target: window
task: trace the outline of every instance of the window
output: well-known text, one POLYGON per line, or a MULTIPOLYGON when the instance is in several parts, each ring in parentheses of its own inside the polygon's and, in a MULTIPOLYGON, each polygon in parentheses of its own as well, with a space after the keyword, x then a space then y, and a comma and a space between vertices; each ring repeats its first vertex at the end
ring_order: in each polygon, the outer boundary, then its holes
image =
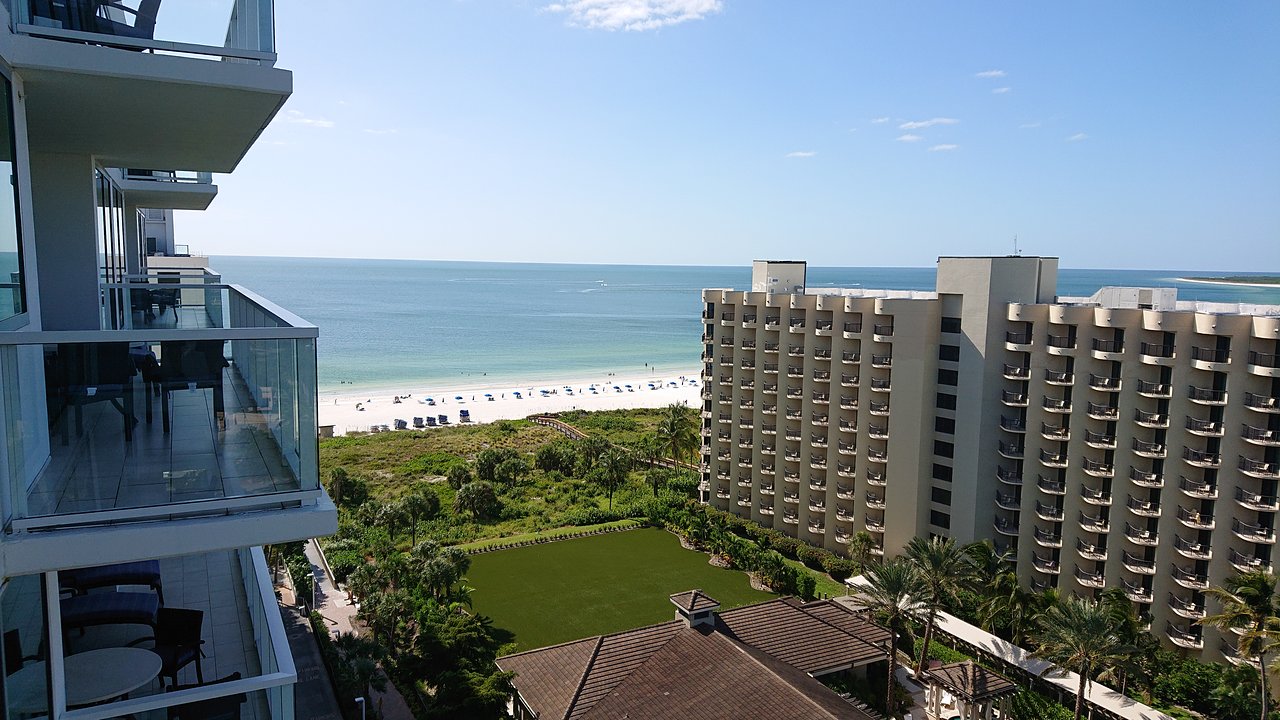
POLYGON ((938 487, 933 487, 931 491, 931 498, 933 502, 945 505, 950 506, 951 502, 951 491, 947 489, 938 487))
POLYGON ((932 477, 936 479, 948 482, 952 481, 953 468, 949 466, 937 463, 934 463, 932 477))
POLYGON ((961 319, 957 317, 942 317, 940 329, 942 333, 948 333, 957 334, 961 332, 961 319))
POLYGON ((938 393, 936 397, 936 407, 940 409, 951 410, 956 410, 956 396, 948 393, 938 393))
POLYGON ((954 443, 938 440, 934 440, 934 455, 947 458, 952 458, 954 453, 954 443))
POLYGON ((951 434, 955 434, 955 420, 950 418, 940 417, 935 417, 935 431, 940 433, 951 434))
POLYGON ((958 384, 958 373, 956 370, 938 369, 937 379, 938 385, 955 386, 958 384))
POLYGON ((25 289, 22 274, 21 240, 16 153, 16 147, 13 126, 12 86, 6 77, 0 76, 0 102, 3 106, 0 110, 0 183, 9 185, 10 191, 0 192, 0 321, 26 312, 25 301, 25 289))
POLYGON ((959 346, 951 345, 939 345, 939 360, 946 361, 959 361, 960 351, 959 346))
POLYGON ((950 518, 949 514, 934 510, 930 512, 930 522, 933 526, 945 529, 950 529, 950 518))

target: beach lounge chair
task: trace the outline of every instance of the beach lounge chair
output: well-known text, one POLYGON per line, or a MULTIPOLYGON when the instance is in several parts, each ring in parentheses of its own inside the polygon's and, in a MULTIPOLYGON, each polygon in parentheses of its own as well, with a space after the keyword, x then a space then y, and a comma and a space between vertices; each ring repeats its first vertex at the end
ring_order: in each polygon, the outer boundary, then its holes
POLYGON ((468 410, 459 410, 459 423, 470 423, 470 414, 468 410))
POLYGON ((408 425, 407 421, 400 419, 394 419, 394 430, 402 430, 407 429, 408 425))
POLYGON ((438 417, 438 423, 441 425, 448 425, 449 421, 447 415, 441 413, 438 417))
POLYGON ((420 429, 426 426, 422 417, 413 417, 413 427, 416 429, 420 429))
POLYGON ((156 592, 159 604, 163 607, 164 601, 159 561, 155 560, 140 561, 60 571, 59 576, 60 587, 77 595, 82 595, 93 589, 123 585, 147 586, 156 592))
POLYGON ((161 379, 162 422, 164 433, 170 433, 170 395, 173 390, 196 389, 212 389, 213 408, 218 428, 225 428, 225 412, 223 392, 223 369, 230 365, 223 354, 223 340, 190 340, 186 341, 161 341, 160 373, 161 379))
POLYGON ((428 427, 435 427, 437 423, 435 416, 429 416, 425 418, 425 425, 428 427))
POLYGON ((151 593, 127 592, 112 591, 73 596, 60 600, 63 630, 78 629, 82 630, 86 627, 100 625, 133 624, 146 625, 155 628, 159 609, 158 595, 151 593))

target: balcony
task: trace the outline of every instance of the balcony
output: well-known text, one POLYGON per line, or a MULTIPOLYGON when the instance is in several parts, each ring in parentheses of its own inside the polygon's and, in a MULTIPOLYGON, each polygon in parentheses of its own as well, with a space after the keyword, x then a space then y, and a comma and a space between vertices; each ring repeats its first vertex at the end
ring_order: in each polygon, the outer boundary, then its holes
POLYGON ((830 400, 830 394, 822 392, 813 392, 811 395, 811 400, 814 404, 825 405, 829 404, 830 400))
POLYGON ((816 426, 821 427, 827 427, 829 424, 829 419, 827 414, 812 413, 811 416, 811 423, 816 426))
POLYGON ((837 486, 837 497, 840 499, 851 500, 854 498, 855 494, 853 487, 839 484, 837 486))
POLYGON ((873 368, 888 368, 892 366, 892 355, 881 355, 873 354, 871 357, 871 364, 873 368))
POLYGON ((798 524, 799 519, 798 514, 791 512, 784 511, 783 522, 787 524, 791 524, 793 525, 798 524))
POLYGON ((1149 488, 1162 488, 1164 484, 1163 475, 1159 473, 1142 471, 1132 466, 1129 475, 1131 481, 1137 486, 1149 488))
POLYGON ((1173 612, 1181 617, 1193 620, 1199 620, 1205 617, 1206 613, 1203 602, 1197 603, 1193 601, 1182 598, 1171 592, 1168 595, 1168 603, 1170 608, 1173 612))
MULTIPOLYGON (((756 329, 758 326, 758 316, 754 314, 750 315, 746 315, 744 314, 742 318, 742 325, 743 329, 756 329)), ((752 346, 754 349, 754 342, 752 346)))
MULTIPOLYGON (((730 496, 730 491, 728 487, 723 485, 718 485, 717 488, 716 496, 721 499, 728 499, 730 496)), ((723 475, 726 479, 728 477, 727 473, 723 475)))
POLYGON ((1085 437, 1085 443, 1089 446, 1094 448, 1109 449, 1116 449, 1116 439, 1114 435, 1108 435, 1086 430, 1085 437))
POLYGON ((1168 399, 1172 397, 1172 385, 1165 383, 1152 383, 1141 380, 1138 380, 1136 390, 1139 395, 1152 398, 1168 399))
POLYGON ((855 518, 853 511, 838 505, 836 513, 837 520, 845 522, 852 522, 855 518))
POLYGON ((750 507, 752 504, 752 498, 750 493, 738 495, 737 502, 738 506, 745 507, 750 507))
POLYGON ((821 435, 811 434, 811 446, 815 448, 824 448, 828 447, 828 441, 826 437, 821 435))
POLYGON ((826 531, 825 524, 820 522, 810 521, 808 525, 808 528, 811 533, 818 534, 824 534, 826 531))
POLYGON ((831 350, 828 348, 815 348, 813 352, 813 359, 821 361, 829 361, 832 356, 831 350))
POLYGON ((837 472, 840 477, 855 478, 856 474, 853 465, 837 464, 837 472))
POLYGON ((1232 532, 1238 537, 1249 542, 1264 544, 1275 544, 1275 530, 1272 528, 1255 524, 1245 523, 1237 519, 1233 519, 1232 524, 1232 532))
POLYGON ((777 415, 777 408, 776 404, 762 404, 762 413, 766 415, 777 415))
POLYGON ((1268 377, 1280 377, 1280 355, 1273 353, 1263 353, 1254 351, 1250 351, 1248 357, 1248 369, 1250 373, 1268 377))
POLYGON ((1062 508, 1044 504, 1037 500, 1035 510, 1037 516, 1041 519, 1052 522, 1061 522, 1064 516, 1062 508))
POLYGON ((1067 454, 1063 452, 1054 453, 1042 448, 1039 453, 1039 457, 1041 464, 1047 467, 1058 468, 1063 468, 1067 467, 1069 460, 1067 454))
POLYGON ((767 363, 767 362, 763 364, 763 370, 765 374, 777 375, 780 366, 776 363, 767 363))
POLYGON ((1060 573, 1060 563, 1056 560, 1050 558, 1044 557, 1037 553, 1033 553, 1032 562, 1034 568, 1038 571, 1048 574, 1056 575, 1060 573))
POLYGON ((1225 371, 1230 361, 1230 350, 1193 346, 1191 355, 1192 366, 1200 369, 1214 371, 1225 371))
POLYGON ((1027 332, 1006 332, 1005 343, 1007 349, 1014 351, 1030 351, 1033 341, 1031 333, 1027 332))
POLYGON ((1181 458, 1189 465, 1204 468, 1217 468, 1221 466, 1221 454, 1202 451, 1187 447, 1185 447, 1181 458))
POLYGON ((999 481, 1005 484, 1019 486, 1023 484, 1023 477, 1021 473, 1015 470, 1009 469, 1002 467, 997 467, 996 473, 999 481))
POLYGON ((1241 436, 1245 441, 1255 445, 1273 447, 1280 446, 1280 431, 1244 424, 1241 436))
POLYGON ((797 366, 788 366, 786 373, 787 376, 793 378, 800 378, 804 376, 804 372, 803 367, 797 366))
POLYGON ((1119 392, 1121 389, 1121 380, 1117 378, 1100 376, 1095 374, 1090 374, 1089 387, 1092 389, 1105 392, 1119 392))
POLYGON ((1175 350, 1172 344, 1167 345, 1142 342, 1140 345, 1140 360, 1145 363, 1160 365, 1169 364, 1161 361, 1169 361, 1175 357, 1175 350))
POLYGON ((1087 410, 1088 416, 1093 419, 1112 421, 1119 419, 1119 411, 1118 407, 1089 402, 1087 410))
POLYGON ((996 503, 999 508, 1016 512, 1020 510, 1020 499, 1015 495, 1005 493, 997 489, 996 494, 996 503))
POLYGON ((1083 468, 1086 473, 1094 477, 1107 478, 1114 477, 1114 465, 1096 461, 1087 457, 1083 459, 1083 468))
POLYGON ((1135 413, 1135 423, 1141 426, 1150 428, 1167 429, 1169 426, 1169 415, 1147 412, 1136 408, 1135 413))
POLYGON ((1040 476, 1037 480, 1037 485, 1039 489, 1047 494, 1057 496, 1065 495, 1065 484, 1061 481, 1053 480, 1040 476))
POLYGON ((884 522, 880 519, 876 519, 869 517, 864 517, 864 523, 866 530, 874 534, 883 534, 885 530, 884 522))
POLYGON ((1028 403, 1027 394, 1008 391, 1003 391, 1002 396, 1002 402, 1006 405, 1013 407, 1027 407, 1028 403))
POLYGON ((1020 366, 1005 364, 1003 374, 1006 379, 1015 380, 1028 380, 1030 377, 1030 368, 1025 366, 1020 366))
MULTIPOLYGON (((75 544, 59 544, 60 534, 31 531, 130 525, 174 518, 220 518, 216 525, 227 528, 226 548, 269 543, 333 533, 337 517, 318 483, 315 365, 316 328, 238 286, 203 285, 201 304, 180 307, 176 327, 165 329, 0 334, 0 366, 6 367, 5 399, 15 417, 28 417, 48 432, 30 436, 26 453, 9 456, 13 477, 33 477, 29 485, 12 489, 11 531, 27 533, 20 542, 30 544, 29 557, 48 544, 46 563, 75 565, 75 544), (273 510, 280 522, 267 524, 254 519, 255 511, 273 510)), ((145 556, 154 548, 135 532, 133 549, 111 548, 120 560, 145 556)))
POLYGON ((868 508, 880 510, 885 509, 885 499, 883 495, 868 492, 865 497, 865 502, 868 508))
POLYGON ((1068 351, 1075 350, 1077 343, 1074 337, 1067 335, 1049 335, 1047 339, 1047 350, 1049 354, 1062 355, 1070 355, 1068 351))
POLYGON ((866 480, 869 485, 882 487, 887 485, 887 481, 885 471, 880 471, 866 470, 866 480))
POLYGON ((1153 591, 1139 583, 1135 583, 1121 577, 1120 584, 1121 589, 1127 598, 1133 602, 1143 604, 1149 604, 1153 602, 1153 591))
POLYGON ((1132 444, 1133 452, 1140 456, 1148 458, 1163 458, 1167 456, 1167 449, 1163 444, 1145 441, 1135 438, 1132 444))
POLYGON ((1122 554, 1121 561, 1123 566, 1130 571, 1137 574, 1154 575, 1156 571, 1155 562, 1138 556, 1126 550, 1122 554))
POLYGON ((772 384, 768 383, 764 383, 762 386, 762 392, 766 394, 777 395, 778 385, 775 383, 772 384))
POLYGON ((1111 493, 1100 489, 1091 488, 1087 486, 1081 486, 1081 497, 1086 503, 1097 506, 1109 506, 1113 503, 1111 493))
POLYGON ((886 426, 872 424, 867 427, 868 436, 874 439, 887 439, 889 436, 889 428, 886 426))
POLYGON ((1184 648, 1199 650, 1203 648, 1203 639, 1199 634, 1185 630, 1171 622, 1168 622, 1166 628, 1166 635, 1174 644, 1184 648))
POLYGON ((1080 511, 1079 518, 1079 526, 1086 531, 1100 534, 1109 532, 1109 523, 1103 516, 1091 516, 1080 511))
POLYGON ((1104 587, 1105 582, 1101 573, 1085 571, 1077 565, 1075 568, 1075 578, 1080 585, 1090 588, 1100 588, 1104 587))
POLYGON ((888 401, 873 401, 869 403, 868 412, 873 416, 889 416, 890 408, 888 401))
POLYGON ((1227 394, 1225 390, 1218 390, 1193 386, 1189 386, 1188 397, 1191 401, 1201 405, 1216 406, 1225 405, 1227 402, 1227 394))
MULTIPOLYGON (((764 324, 766 330, 777 330, 780 325, 780 316, 766 316, 764 324)), ((777 348, 776 343, 773 348, 775 352, 777 348)), ((768 344, 766 344, 766 350, 768 350, 768 344)))
POLYGON ((1057 441, 1069 441, 1071 436, 1070 428, 1062 425, 1053 425, 1046 423, 1042 423, 1041 434, 1045 439, 1057 441))
POLYGON ((721 314, 721 318, 720 319, 723 326, 727 326, 731 327, 736 324, 735 315, 733 312, 726 312, 721 314))
POLYGON ((998 517, 994 519, 994 527, 997 533, 1007 536, 1017 537, 1019 533, 1019 528, 1016 522, 1011 522, 1004 518, 998 517))
POLYGON ((1230 548, 1228 552, 1228 561, 1238 572, 1245 573, 1258 570, 1269 570, 1269 565, 1260 558, 1255 556, 1238 552, 1234 548, 1230 548))
POLYGON ((789 332, 801 334, 805 331, 806 324, 804 319, 792 319, 789 324, 789 332))
POLYGON ((862 331, 862 323, 860 322, 852 321, 843 323, 843 332, 846 338, 852 335, 860 334, 862 331))
POLYGON ((836 542, 842 544, 849 544, 852 538, 852 534, 847 530, 837 528, 835 535, 836 542))
POLYGON ((856 455, 856 444, 854 443, 838 440, 837 446, 839 454, 846 455, 856 455))
POLYGON ((1220 437, 1224 436, 1224 425, 1220 422, 1209 420, 1203 420, 1195 418, 1187 418, 1185 425, 1186 429, 1192 434, 1205 437, 1220 437))
POLYGON ((848 420, 840 419, 838 423, 839 431, 849 433, 856 433, 857 429, 857 424, 848 420))
POLYGON ((131 203, 139 206, 187 210, 206 210, 218 193, 218 187, 212 184, 212 174, 207 172, 166 171, 134 169, 108 171, 117 182, 131 203))
POLYGON ((761 515, 768 516, 775 516, 775 511, 774 507, 770 505, 765 503, 761 503, 758 507, 761 515))
POLYGON ((1203 590, 1208 588, 1209 583, 1206 575, 1182 568, 1175 564, 1171 566, 1171 574, 1175 582, 1184 587, 1196 590, 1203 590))
POLYGON ((776 426, 772 425, 762 425, 762 433, 766 435, 776 435, 777 430, 776 426))
POLYGON ((875 392, 889 392, 891 389, 891 382, 889 378, 871 378, 870 383, 870 389, 875 392))
POLYGON ((817 320, 815 323, 815 328, 817 336, 829 336, 833 328, 833 320, 817 320))
POLYGON ((1011 459, 1022 459, 1024 452, 1024 446, 1020 443, 1011 443, 1002 440, 998 442, 998 453, 1004 457, 1011 459))
POLYGON ((860 362, 860 353, 854 352, 844 352, 842 355, 842 363, 847 364, 856 364, 860 362))
MULTIPOLYGON (((818 499, 810 498, 808 505, 808 510, 819 513, 825 513, 826 509, 825 504, 822 500, 818 499)), ((811 489, 821 490, 825 490, 825 482, 821 487, 814 488, 811 481, 811 489)))
POLYGON ((1160 513, 1160 503, 1153 500, 1141 500, 1129 494, 1126 504, 1126 507, 1135 515, 1142 517, 1158 517, 1160 513))
POLYGON ((1209 546, 1203 543, 1188 541, 1179 535, 1175 535, 1174 547, 1177 552, 1185 557, 1195 560, 1210 560, 1212 557, 1212 552, 1209 546))
POLYGON ((1035 542, 1043 547, 1054 548, 1061 548, 1062 544, 1062 540, 1060 534, 1050 532, 1043 530, 1037 526, 1033 530, 1033 538, 1035 542))
POLYGON ((1002 416, 1000 420, 1000 427, 1005 430, 1014 433, 1026 433, 1026 422, 1017 418, 1011 418, 1002 416))
POLYGON ((1235 494, 1235 500, 1240 506, 1250 510, 1265 512, 1274 512, 1280 509, 1275 496, 1270 496, 1262 495, 1237 487, 1235 494))
POLYGON ((1137 545, 1149 547, 1154 547, 1158 545, 1158 535, 1151 530, 1140 528, 1126 522, 1125 536, 1131 542, 1137 545))
POLYGON ((1177 513, 1177 518, 1184 525, 1190 528, 1201 530, 1212 530, 1215 526, 1214 520, 1212 515, 1193 510, 1189 510, 1184 507, 1179 506, 1177 513))
POLYGON ((774 354, 778 353, 779 348, 779 344, 775 342, 769 342, 765 341, 763 347, 765 353, 769 353, 774 354))
POLYGON ((842 373, 840 383, 842 387, 857 387, 859 383, 859 377, 856 375, 843 375, 842 373))
POLYGON ((1074 382, 1074 374, 1070 372, 1059 370, 1045 369, 1045 383, 1058 386, 1071 386, 1074 382))
POLYGON ((799 504, 799 497, 798 493, 794 492, 784 492, 784 502, 790 504, 799 504))
POLYGON ((857 398, 846 396, 841 396, 839 403, 839 408, 847 410, 857 410, 859 405, 857 398))
POLYGON ((1275 479, 1280 478, 1280 464, 1274 463, 1270 463, 1247 457, 1241 456, 1238 463, 1238 467, 1241 472, 1252 477, 1264 479, 1275 479))
POLYGON ((1092 340, 1092 354, 1094 358, 1105 360, 1118 360, 1122 359, 1123 347, 1123 342, 1119 340, 1104 340, 1096 338, 1092 340))
POLYGON ((1057 398, 1044 396, 1042 405, 1043 409, 1048 412, 1058 414, 1070 414, 1072 407, 1070 401, 1063 398, 1057 398))
POLYGON ((890 340, 894 333, 894 326, 891 324, 873 324, 873 339, 877 341, 884 342, 890 340))
POLYGON ((1077 552, 1083 559, 1098 561, 1105 561, 1107 557, 1107 551, 1105 546, 1091 543, 1087 543, 1078 539, 1076 545, 1077 552))
POLYGON ((1182 492, 1189 497, 1197 499, 1216 499, 1218 495, 1217 485, 1206 482, 1192 480, 1183 476, 1179 481, 1179 486, 1182 492))

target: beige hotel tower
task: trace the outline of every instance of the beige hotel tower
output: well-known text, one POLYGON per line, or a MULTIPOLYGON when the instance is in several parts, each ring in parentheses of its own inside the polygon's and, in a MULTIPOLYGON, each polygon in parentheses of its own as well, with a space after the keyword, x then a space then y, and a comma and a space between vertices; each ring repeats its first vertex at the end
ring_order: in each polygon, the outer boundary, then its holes
POLYGON ((704 289, 703 471, 711 505, 839 552, 858 531, 870 532, 878 553, 896 554, 914 536, 936 534, 966 542, 987 538, 1015 557, 1019 576, 1030 586, 1087 596, 1102 588, 1121 588, 1168 642, 1215 658, 1226 651, 1222 638, 1194 623, 1206 610, 1204 590, 1245 569, 1272 566, 1280 468, 1280 306, 1176 301, 1176 289, 1108 287, 1085 299, 1056 296, 1056 257, 940 257, 935 292, 852 289, 806 289, 805 262, 756 261, 750 291, 704 289))

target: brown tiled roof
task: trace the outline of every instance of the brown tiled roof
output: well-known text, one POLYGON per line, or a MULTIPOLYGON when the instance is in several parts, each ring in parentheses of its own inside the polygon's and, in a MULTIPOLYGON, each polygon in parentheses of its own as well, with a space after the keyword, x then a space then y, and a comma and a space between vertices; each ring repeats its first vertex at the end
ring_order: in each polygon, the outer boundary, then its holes
POLYGON ((704 593, 699 589, 689 591, 675 594, 669 596, 671 601, 683 610, 690 613, 717 608, 721 604, 717 600, 704 593))
POLYGON ((880 660, 885 654, 875 643, 889 634, 853 611, 831 602, 804 604, 787 597, 721 613, 715 628, 689 628, 676 621, 503 657, 497 663, 504 670, 516 672, 515 687, 528 706, 547 720, 589 720, 623 718, 719 719, 826 718, 864 720, 868 717, 807 674, 880 660))
POLYGON ((977 702, 1014 693, 1019 689, 1015 684, 1003 676, 970 660, 950 664, 926 671, 927 676, 958 696, 970 702, 977 702))
POLYGON ((793 598, 783 598, 719 613, 717 627, 740 641, 775 657, 808 673, 822 673, 850 666, 857 666, 887 657, 883 642, 889 634, 861 616, 836 603, 825 601, 806 605, 793 598))

